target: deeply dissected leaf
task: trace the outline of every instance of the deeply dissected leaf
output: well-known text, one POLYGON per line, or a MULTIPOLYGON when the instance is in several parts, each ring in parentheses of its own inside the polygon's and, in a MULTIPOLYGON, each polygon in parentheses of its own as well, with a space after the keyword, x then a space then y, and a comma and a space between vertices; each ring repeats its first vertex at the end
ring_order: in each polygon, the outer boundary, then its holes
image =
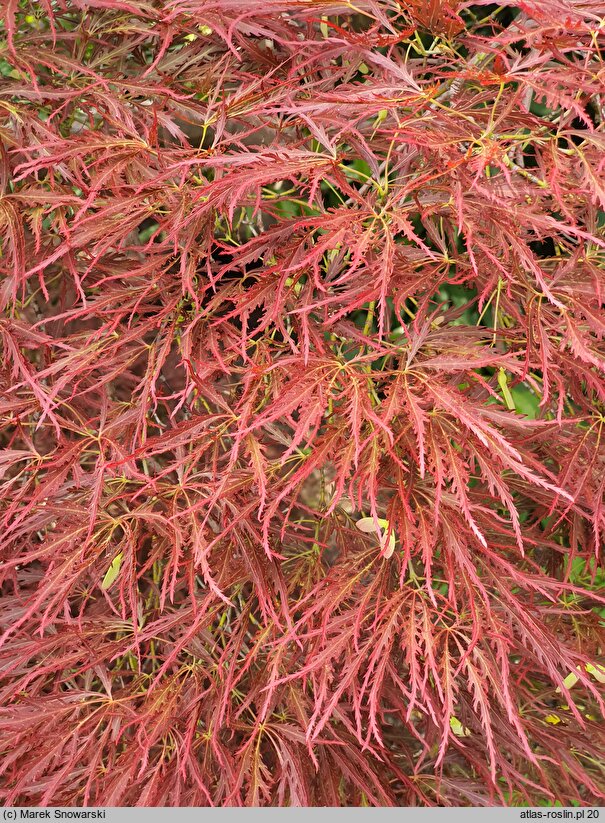
POLYGON ((0 26, 0 438, 0 799, 3 805, 294 806, 599 805, 605 795, 603 768, 603 594, 605 354, 604 30, 602 1, 360 0, 354 4, 268 0, 36 2, 10 0, 0 26))

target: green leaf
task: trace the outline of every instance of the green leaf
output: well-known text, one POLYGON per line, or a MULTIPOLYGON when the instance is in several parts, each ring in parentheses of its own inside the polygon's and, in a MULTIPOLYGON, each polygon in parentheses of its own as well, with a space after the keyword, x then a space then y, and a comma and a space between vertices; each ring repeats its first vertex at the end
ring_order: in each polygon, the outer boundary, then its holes
MULTIPOLYGON (((566 676, 563 683, 566 689, 571 689, 577 682, 579 678, 574 672, 572 672, 566 676)), ((557 686, 556 692, 560 692, 561 688, 557 686)))
POLYGON ((535 419, 538 415, 540 398, 526 385, 521 384, 511 388, 511 392, 516 410, 520 413, 531 419, 535 419))
POLYGON ((601 684, 605 683, 605 667, 599 664, 592 664, 590 663, 585 666, 587 672, 593 676, 601 684))
POLYGON ((471 735, 470 730, 461 723, 455 716, 451 716, 449 721, 450 727, 455 736, 460 737, 467 737, 471 735))
MULTIPOLYGON (((585 666, 585 670, 595 678, 600 683, 605 683, 605 667, 599 664, 587 663, 585 666)), ((573 671, 567 675, 563 682, 566 688, 570 689, 578 682, 579 678, 573 671)), ((561 688, 557 688, 556 691, 560 692, 561 688)), ((578 670, 581 670, 578 665, 578 670)))
POLYGON ((123 553, 121 551, 112 561, 105 575, 101 584, 101 590, 108 590, 118 577, 120 571, 123 557, 123 553))
POLYGON ((498 374, 498 382, 506 405, 509 410, 516 410, 515 402, 508 386, 508 378, 504 368, 500 368, 498 374))

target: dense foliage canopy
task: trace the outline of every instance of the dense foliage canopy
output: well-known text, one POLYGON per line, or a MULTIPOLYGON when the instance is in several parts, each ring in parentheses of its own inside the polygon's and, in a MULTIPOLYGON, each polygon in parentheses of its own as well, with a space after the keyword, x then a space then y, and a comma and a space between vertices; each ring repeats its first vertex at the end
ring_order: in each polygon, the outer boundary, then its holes
POLYGON ((4 804, 203 805, 371 805, 596 804, 605 796, 603 698, 605 419, 605 25, 603 0, 478 0, 5 0, 0 53, 0 393, 0 799, 4 804))

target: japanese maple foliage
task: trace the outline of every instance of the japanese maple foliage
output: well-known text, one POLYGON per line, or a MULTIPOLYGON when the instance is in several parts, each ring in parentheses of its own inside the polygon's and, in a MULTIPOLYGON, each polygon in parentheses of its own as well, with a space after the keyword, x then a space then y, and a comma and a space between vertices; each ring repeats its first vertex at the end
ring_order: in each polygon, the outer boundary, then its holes
POLYGON ((151 0, 7 0, 0 44, 1 433, 0 480, 0 799, 3 804, 206 805, 456 805, 597 804, 605 797, 603 663, 605 484, 605 25, 602 0, 506 0, 502 4, 446 0, 151 0))

